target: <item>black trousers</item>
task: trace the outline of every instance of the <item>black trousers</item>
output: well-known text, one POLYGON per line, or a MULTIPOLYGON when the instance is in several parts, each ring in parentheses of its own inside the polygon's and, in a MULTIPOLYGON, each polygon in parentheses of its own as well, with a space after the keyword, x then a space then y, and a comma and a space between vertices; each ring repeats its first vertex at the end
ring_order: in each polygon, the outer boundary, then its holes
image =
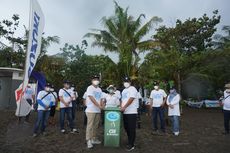
POLYGON ((223 110, 224 116, 224 124, 225 130, 228 134, 229 132, 229 127, 230 115, 230 111, 226 110, 223 110))
POLYGON ((123 114, 124 127, 128 137, 128 145, 133 146, 134 146, 134 144, 136 136, 136 128, 137 114, 123 114))

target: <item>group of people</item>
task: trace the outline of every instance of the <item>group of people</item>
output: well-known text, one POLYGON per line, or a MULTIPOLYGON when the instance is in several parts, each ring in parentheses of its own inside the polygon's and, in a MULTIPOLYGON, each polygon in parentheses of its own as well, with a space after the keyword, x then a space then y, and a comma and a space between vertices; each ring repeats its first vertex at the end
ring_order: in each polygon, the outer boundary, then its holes
MULTIPOLYGON (((128 77, 124 77, 123 84, 124 88, 122 92, 118 91, 115 86, 111 85, 106 89, 107 93, 103 92, 99 85, 100 83, 100 77, 96 75, 91 78, 91 85, 87 89, 83 97, 85 106, 86 106, 85 112, 87 120, 86 129, 86 136, 87 148, 93 148, 94 145, 101 144, 98 134, 98 129, 101 117, 101 112, 107 107, 119 107, 123 115, 123 124, 128 138, 127 151, 135 149, 136 130, 137 122, 137 117, 139 105, 140 94, 136 88, 132 84, 132 80, 128 77)), ((39 126, 42 134, 44 134, 47 123, 49 116, 53 117, 54 115, 55 107, 57 104, 59 98, 60 102, 60 130, 62 133, 66 133, 65 124, 65 114, 68 120, 68 124, 71 133, 80 132, 76 129, 75 116, 75 111, 76 101, 75 101, 78 97, 77 93, 74 87, 71 87, 69 80, 63 83, 63 88, 59 90, 58 96, 54 91, 53 87, 48 82, 44 89, 38 93, 36 101, 38 105, 37 110, 37 118, 36 123, 34 127, 34 136, 38 135, 39 126)), ((167 96, 166 92, 160 88, 159 83, 155 82, 153 86, 154 89, 151 92, 149 105, 151 109, 152 113, 152 120, 153 134, 160 133, 166 133, 164 116, 165 112, 165 106, 169 107, 168 108, 168 115, 171 119, 172 127, 172 131, 173 135, 178 136, 180 131, 179 123, 180 111, 180 96, 176 91, 175 87, 171 87, 167 96), (158 127, 158 115, 160 119, 160 130, 158 127)), ((223 99, 225 122, 225 127, 226 133, 229 133, 230 106, 230 100, 226 102, 230 94, 230 85, 229 89, 225 91, 225 98, 223 99)))

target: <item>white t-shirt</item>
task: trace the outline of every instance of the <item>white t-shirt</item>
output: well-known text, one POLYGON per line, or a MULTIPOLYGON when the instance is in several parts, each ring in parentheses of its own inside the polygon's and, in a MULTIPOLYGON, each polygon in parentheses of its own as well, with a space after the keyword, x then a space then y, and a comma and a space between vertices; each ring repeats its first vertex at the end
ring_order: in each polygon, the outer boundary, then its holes
POLYGON ((229 110, 230 111, 230 96, 229 95, 230 95, 230 93, 227 93, 226 91, 224 91, 224 98, 226 98, 225 100, 223 100, 223 108, 224 110, 229 110), (228 97, 229 96, 229 97, 228 97), (227 98, 226 97, 227 97, 227 98))
POLYGON ((163 103, 164 102, 163 99, 167 97, 167 95, 164 90, 160 89, 158 90, 152 90, 150 96, 150 97, 153 101, 152 107, 160 107, 163 103))
POLYGON ((137 105, 138 101, 137 96, 138 93, 135 87, 131 86, 129 88, 125 88, 122 92, 122 104, 121 102, 122 108, 125 104, 126 106, 126 104, 130 98, 135 98, 131 104, 125 109, 124 114, 137 114, 137 105))
POLYGON ((85 99, 87 98, 87 92, 85 92, 82 98, 85 99))
POLYGON ((86 93, 87 92, 86 104, 87 108, 86 108, 85 112, 94 113, 99 113, 101 112, 100 108, 99 108, 90 100, 89 96, 90 96, 94 97, 98 104, 100 105, 100 103, 103 97, 102 96, 102 91, 100 87, 97 87, 97 88, 92 85, 90 85, 87 89, 86 93))
MULTIPOLYGON (((65 102, 70 102, 69 106, 67 107, 72 107, 72 99, 74 96, 74 95, 71 89, 65 89, 67 91, 64 91, 64 89, 61 89, 59 91, 59 97, 62 97, 63 98, 65 102)), ((60 100, 60 108, 66 108, 66 107, 60 100)))
POLYGON ((121 93, 118 89, 117 91, 116 89, 115 94, 118 98, 119 99, 121 99, 121 93))
POLYGON ((105 95, 106 107, 116 107, 120 105, 120 101, 116 94, 110 95, 112 94, 107 94, 105 95))
MULTIPOLYGON (((55 103, 55 99, 53 95, 51 94, 53 93, 49 93, 44 90, 43 90, 38 93, 37 100, 41 100, 44 105, 49 106, 50 106, 51 102, 54 103, 55 103), (47 97, 44 97, 45 96, 47 97)), ((45 110, 45 108, 39 104, 38 105, 38 109, 36 110, 45 110)), ((50 111, 50 108, 49 109, 50 111)))
POLYGON ((27 87, 24 94, 24 98, 27 99, 33 100, 33 95, 35 95, 35 93, 33 89, 34 88, 29 88, 27 87))

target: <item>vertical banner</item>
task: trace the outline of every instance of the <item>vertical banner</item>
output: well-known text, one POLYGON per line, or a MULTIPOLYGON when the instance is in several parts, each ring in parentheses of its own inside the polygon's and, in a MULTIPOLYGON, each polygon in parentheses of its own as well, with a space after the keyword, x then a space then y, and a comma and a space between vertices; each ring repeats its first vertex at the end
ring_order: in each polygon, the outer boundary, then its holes
POLYGON ((28 43, 28 47, 27 49, 25 65, 24 74, 24 78, 23 82, 15 92, 17 107, 15 115, 18 116, 26 116, 30 111, 31 107, 26 107, 29 105, 23 97, 26 88, 29 81, 30 76, 35 66, 38 57, 40 53, 42 37, 42 35, 44 27, 44 22, 45 22, 43 13, 37 1, 38 0, 31 0, 30 11, 29 31, 28 43))

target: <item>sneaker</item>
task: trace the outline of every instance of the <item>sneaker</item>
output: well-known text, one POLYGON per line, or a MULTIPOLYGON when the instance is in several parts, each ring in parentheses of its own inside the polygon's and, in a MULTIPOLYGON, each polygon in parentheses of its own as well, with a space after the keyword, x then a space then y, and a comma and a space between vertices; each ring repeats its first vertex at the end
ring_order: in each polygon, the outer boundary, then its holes
POLYGON ((175 137, 176 136, 179 136, 179 132, 174 132, 175 137))
POLYGON ((229 132, 226 131, 221 134, 225 135, 229 135, 229 132))
POLYGON ((34 138, 38 136, 38 134, 34 133, 33 136, 34 138))
POLYGON ((62 128, 61 133, 65 133, 65 129, 63 129, 62 128))
POLYGON ((90 141, 92 142, 90 143, 95 144, 101 144, 101 141, 97 139, 94 139, 90 141))
POLYGON ((87 148, 89 149, 93 148, 93 143, 92 145, 91 140, 88 140, 87 143, 87 148))
POLYGON ((73 129, 72 128, 71 133, 76 133, 74 132, 79 133, 78 129, 73 129))
POLYGON ((135 149, 135 147, 133 146, 128 146, 126 149, 126 151, 131 151, 135 149))

